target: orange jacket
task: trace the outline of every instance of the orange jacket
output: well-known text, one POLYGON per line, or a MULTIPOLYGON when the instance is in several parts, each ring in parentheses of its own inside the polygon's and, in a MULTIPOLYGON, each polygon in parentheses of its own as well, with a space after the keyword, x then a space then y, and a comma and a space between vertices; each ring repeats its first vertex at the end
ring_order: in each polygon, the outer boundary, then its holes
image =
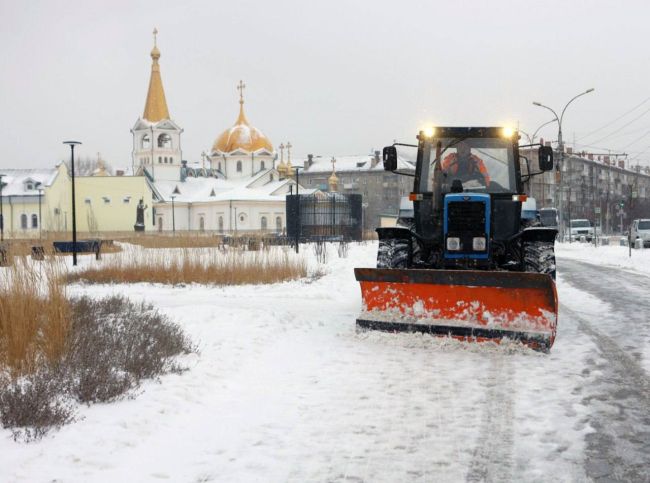
MULTIPOLYGON (((454 175, 458 173, 459 165, 457 161, 457 153, 451 153, 444 158, 441 165, 443 171, 454 175)), ((482 159, 472 153, 471 158, 473 162, 471 165, 472 172, 477 169, 483 175, 487 188, 490 184, 490 177, 487 169, 482 159)))

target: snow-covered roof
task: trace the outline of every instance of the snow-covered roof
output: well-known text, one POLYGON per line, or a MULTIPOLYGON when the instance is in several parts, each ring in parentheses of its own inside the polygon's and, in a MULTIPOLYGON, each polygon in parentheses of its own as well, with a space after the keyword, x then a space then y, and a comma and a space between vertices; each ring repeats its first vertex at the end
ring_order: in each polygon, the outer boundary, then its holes
MULTIPOLYGON (((377 160, 374 154, 368 154, 366 155, 334 156, 336 172, 359 172, 366 171, 379 172, 383 171, 383 163, 381 159, 377 160)), ((306 160, 301 164, 308 166, 300 174, 319 173, 332 173, 332 156, 320 156, 318 157, 313 157, 311 166, 306 160)), ((398 170, 415 170, 415 163, 398 156, 398 170)))
POLYGON ((0 174, 2 177, 2 196, 31 196, 38 195, 38 187, 50 186, 55 180, 59 170, 55 168, 27 169, 10 169, 0 168, 0 174), (32 189, 27 189, 31 186, 32 189))
MULTIPOLYGON (((184 182, 161 180, 151 184, 162 202, 170 202, 173 194, 177 191, 174 198, 175 202, 186 203, 196 203, 233 200, 246 201, 284 201, 286 194, 290 189, 290 185, 295 185, 294 181, 290 179, 279 180, 277 170, 267 169, 256 174, 256 176, 229 180, 217 178, 187 177, 184 182), (264 178, 268 178, 266 182, 262 182, 264 178)), ((307 194, 316 191, 300 187, 300 192, 307 194)))

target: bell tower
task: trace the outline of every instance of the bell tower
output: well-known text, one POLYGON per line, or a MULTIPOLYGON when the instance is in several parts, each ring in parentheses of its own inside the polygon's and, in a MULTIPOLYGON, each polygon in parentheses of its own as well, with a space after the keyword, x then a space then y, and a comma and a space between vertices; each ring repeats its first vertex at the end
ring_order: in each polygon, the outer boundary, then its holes
POLYGON ((157 29, 153 29, 154 45, 150 54, 152 61, 150 80, 143 115, 136 121, 135 125, 131 130, 133 137, 133 146, 132 159, 134 174, 144 174, 153 181, 160 180, 180 180, 180 171, 182 159, 182 152, 180 146, 180 138, 183 131, 170 117, 162 82, 159 61, 161 55, 157 45, 157 29))

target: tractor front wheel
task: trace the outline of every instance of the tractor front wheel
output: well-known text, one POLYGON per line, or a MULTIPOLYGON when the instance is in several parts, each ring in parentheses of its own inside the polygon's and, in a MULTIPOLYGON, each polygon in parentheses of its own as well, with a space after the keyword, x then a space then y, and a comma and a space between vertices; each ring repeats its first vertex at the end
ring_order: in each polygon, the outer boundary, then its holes
POLYGON ((524 271, 551 275, 554 280, 556 277, 556 269, 554 249, 554 243, 539 241, 525 243, 524 248, 524 271))
POLYGON ((377 268, 407 268, 409 255, 409 245, 408 240, 402 239, 380 239, 377 258, 377 268))

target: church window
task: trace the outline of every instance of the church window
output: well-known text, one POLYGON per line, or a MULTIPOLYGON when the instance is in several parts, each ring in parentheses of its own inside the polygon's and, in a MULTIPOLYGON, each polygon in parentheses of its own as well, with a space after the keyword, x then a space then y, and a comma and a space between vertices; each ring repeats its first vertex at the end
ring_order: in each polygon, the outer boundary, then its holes
POLYGON ((173 158, 171 157, 169 157, 169 162, 170 164, 173 163, 173 158))
POLYGON ((274 176, 272 172, 270 175, 270 181, 274 181, 274 176))
POLYGON ((21 228, 23 229, 27 229, 28 221, 27 216, 26 214, 22 214, 20 220, 21 218, 21 228))
POLYGON ((199 219, 199 230, 201 231, 205 231, 205 220, 204 216, 200 216, 199 219))
POLYGON ((163 163, 162 162, 162 158, 160 155, 158 158, 159 164, 163 163))
POLYGON ((171 138, 168 134, 164 133, 158 136, 158 147, 161 148, 166 148, 168 149, 172 147, 171 144, 171 138))
POLYGON ((142 138, 141 145, 143 149, 146 149, 150 147, 150 139, 148 134, 145 134, 142 138))
POLYGON ((160 233, 163 229, 163 221, 162 217, 159 217, 158 220, 158 230, 160 233))
POLYGON ((260 169, 263 170, 265 169, 265 162, 263 161, 261 161, 260 165, 260 169))
POLYGON ((218 170, 221 171, 221 162, 218 162, 218 170))
POLYGON ((276 230, 278 233, 282 231, 282 220, 280 216, 277 216, 276 219, 276 230))
POLYGON ((164 157, 164 163, 167 164, 168 162, 168 158, 166 157, 164 157))
POLYGON ((218 221, 218 229, 220 233, 222 233, 224 228, 224 223, 223 216, 219 216, 218 221))
POLYGON ((242 172, 242 163, 241 161, 237 161, 236 167, 236 171, 238 172, 242 172))
POLYGON ((261 230, 266 231, 267 229, 267 218, 264 216, 262 216, 260 222, 261 226, 261 230))
POLYGON ((32 224, 32 228, 38 228, 38 217, 36 214, 32 214, 31 218, 32 224))

